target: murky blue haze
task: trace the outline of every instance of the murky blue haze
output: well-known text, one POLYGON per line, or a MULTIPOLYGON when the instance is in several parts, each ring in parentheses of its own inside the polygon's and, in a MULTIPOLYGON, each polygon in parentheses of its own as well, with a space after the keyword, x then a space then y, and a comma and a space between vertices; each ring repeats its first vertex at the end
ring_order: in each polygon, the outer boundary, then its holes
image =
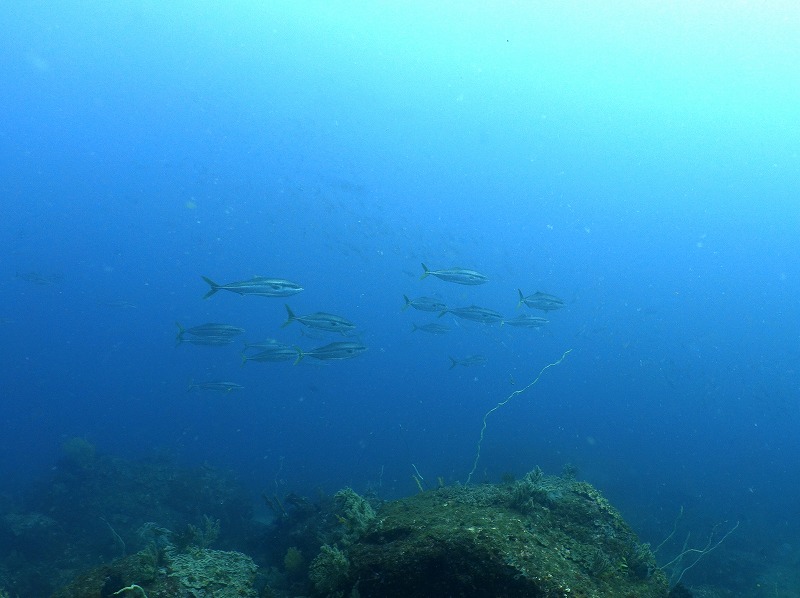
POLYGON ((0 19, 0 153, 2 199, 0 285, 2 384, 0 473, 9 492, 47 474, 69 437, 85 437, 101 451, 131 458, 166 451, 182 461, 233 468, 254 492, 374 487, 387 499, 415 492, 414 465, 427 484, 465 482, 473 466, 483 415, 571 348, 563 362, 490 416, 473 481, 497 481, 506 471, 520 476, 537 465, 554 474, 568 463, 607 494, 646 541, 663 540, 682 505, 699 539, 715 526, 743 522, 724 548, 763 554, 764 568, 800 547, 797 512, 800 405, 798 398, 800 167, 800 82, 794 69, 800 58, 800 13, 789 4, 604 2, 602 7, 539 3, 159 2, 20 3, 2 8, 0 19), (176 325, 222 322, 243 327, 251 343, 270 337, 308 349, 339 338, 306 336, 298 323, 284 327, 286 302, 299 314, 327 311, 353 320, 368 351, 351 361, 241 364, 241 342, 226 347, 175 346, 176 325), (556 294, 567 303, 542 331, 479 324, 403 308, 403 295, 437 297, 452 306, 478 304, 512 317, 533 310, 517 307, 518 290, 556 294), (258 275, 296 280, 306 290, 285 300, 220 292, 208 299, 202 274, 224 284, 258 275), (422 275, 422 261, 433 269, 460 266, 487 274, 488 284, 465 287, 422 275), (191 381, 234 381, 245 388, 226 394, 186 390, 191 381), (449 356, 485 355, 485 366, 450 368, 449 356), (436 320, 454 330, 435 337, 411 329, 436 320))

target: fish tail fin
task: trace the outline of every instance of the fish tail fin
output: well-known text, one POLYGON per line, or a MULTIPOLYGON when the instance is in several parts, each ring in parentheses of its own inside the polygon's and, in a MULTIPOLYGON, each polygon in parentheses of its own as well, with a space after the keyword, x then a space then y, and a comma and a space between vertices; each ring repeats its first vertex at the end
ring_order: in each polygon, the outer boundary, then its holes
POLYGON ((522 289, 518 289, 519 297, 517 308, 520 308, 523 304, 524 300, 524 296, 521 290, 522 289))
POLYGON ((412 332, 414 332, 418 330, 420 328, 414 323, 412 323, 412 332))
POLYGON ((287 319, 285 323, 283 323, 281 327, 285 327, 289 325, 293 321, 296 319, 296 316, 288 305, 289 304, 285 304, 285 307, 287 311, 287 319))
POLYGON ((180 343, 183 339, 183 336, 185 332, 185 328, 178 322, 176 321, 175 323, 179 330, 176 336, 176 343, 180 343))
POLYGON ((247 356, 245 352, 246 351, 242 351, 241 356, 242 360, 241 367, 244 367, 248 360, 247 356))
POLYGON ((209 278, 204 276, 201 276, 206 283, 211 287, 209 291, 205 294, 203 298, 206 299, 210 297, 216 293, 221 287, 216 283, 209 278))
POLYGON ((191 379, 187 389, 187 392, 189 392, 193 390, 197 385, 193 382, 193 379, 191 379))
POLYGON ((304 356, 304 354, 301 348, 296 346, 293 346, 294 350, 298 352, 298 356, 292 365, 296 365, 300 363, 304 356))
POLYGON ((430 270, 429 269, 424 263, 420 263, 423 269, 423 273, 420 277, 420 281, 421 280, 425 278, 430 274, 430 270))
POLYGON ((449 369, 451 370, 454 368, 458 365, 458 361, 451 356, 449 356, 449 358, 451 361, 451 365, 449 369))
POLYGON ((409 298, 404 294, 403 296, 405 303, 402 309, 404 312, 411 304, 411 302, 409 298))
POLYGON ((440 318, 447 314, 448 312, 448 310, 446 309, 444 310, 443 310, 439 313, 438 318, 440 318))

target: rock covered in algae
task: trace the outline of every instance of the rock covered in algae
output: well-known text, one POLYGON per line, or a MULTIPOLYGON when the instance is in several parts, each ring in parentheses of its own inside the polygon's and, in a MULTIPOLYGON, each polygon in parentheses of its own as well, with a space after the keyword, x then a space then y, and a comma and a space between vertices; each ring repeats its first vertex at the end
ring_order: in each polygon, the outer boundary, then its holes
MULTIPOLYGON (((254 588, 257 567, 250 557, 241 553, 193 547, 186 552, 178 552, 169 548, 163 555, 163 563, 154 563, 151 554, 146 550, 99 567, 75 579, 72 583, 53 594, 53 598, 103 598, 111 596, 117 591, 135 584, 141 587, 149 598, 199 598, 204 597, 227 598, 254 598, 258 595, 254 588)), ((139 598, 140 592, 120 594, 139 598)))
POLYGON ((342 545, 340 560, 349 566, 338 569, 335 579, 314 582, 318 595, 375 597, 472 596, 498 596, 662 598, 668 595, 667 583, 648 546, 641 544, 616 510, 588 483, 543 475, 538 469, 515 483, 500 486, 446 487, 382 505, 358 539, 342 545))
POLYGON ((203 549, 193 549, 185 553, 177 554, 171 558, 169 568, 171 577, 177 578, 179 586, 186 596, 212 596, 219 598, 257 597, 253 586, 257 570, 256 565, 250 557, 238 552, 203 549))

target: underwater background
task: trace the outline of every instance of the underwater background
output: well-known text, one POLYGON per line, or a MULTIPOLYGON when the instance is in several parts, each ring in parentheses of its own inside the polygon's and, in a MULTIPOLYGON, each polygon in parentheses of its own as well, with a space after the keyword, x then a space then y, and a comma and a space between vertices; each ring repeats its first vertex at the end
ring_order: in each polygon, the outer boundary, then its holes
POLYGON ((204 464, 233 472, 262 510, 260 495, 331 493, 347 485, 391 500, 442 484, 493 482, 540 467, 551 474, 571 467, 608 497, 643 540, 656 545, 669 535, 681 510, 679 537, 701 547, 740 523, 722 545, 684 576, 683 583, 727 587, 736 595, 800 596, 799 478, 800 190, 800 11, 789 2, 543 2, 27 2, 0 8, 0 193, 2 198, 0 284, 0 489, 9 502, 53 473, 73 439, 83 439, 99 452, 131 461, 165 454, 187 468, 204 464), (358 342, 368 349, 351 359, 242 363, 243 343, 267 339, 307 351, 331 342, 358 342), (511 319, 523 313, 548 318, 538 329, 485 323, 405 307, 404 296, 435 298, 450 307, 482 306, 511 319), (222 285, 259 276, 295 281, 305 290, 287 297, 248 296, 222 290, 210 297, 203 275, 222 285), (187 328, 212 321, 245 329, 234 343, 212 346, 176 343, 177 323, 187 328), (324 312, 347 318, 356 328, 346 336, 287 322, 287 303, 298 316, 324 312), (423 263, 432 270, 464 268, 486 275, 486 284, 464 285, 423 275, 423 263), (564 307, 545 312, 517 303, 538 291, 560 298, 564 307), (243 387, 218 391, 191 386, 223 381, 243 387), (414 329, 433 323, 449 327, 444 335, 414 329))

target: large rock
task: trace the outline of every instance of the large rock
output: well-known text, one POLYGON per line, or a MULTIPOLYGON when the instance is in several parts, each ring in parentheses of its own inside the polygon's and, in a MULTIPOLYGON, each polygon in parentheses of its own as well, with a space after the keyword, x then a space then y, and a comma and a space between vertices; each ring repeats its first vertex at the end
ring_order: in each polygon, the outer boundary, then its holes
POLYGON ((446 487, 382 505, 357 539, 350 533, 354 526, 345 515, 340 517, 345 533, 340 544, 326 547, 311 565, 311 578, 318 595, 376 597, 482 596, 663 598, 668 595, 667 583, 647 545, 642 545, 618 513, 590 484, 569 479, 543 476, 538 469, 520 481, 499 486, 446 487))

